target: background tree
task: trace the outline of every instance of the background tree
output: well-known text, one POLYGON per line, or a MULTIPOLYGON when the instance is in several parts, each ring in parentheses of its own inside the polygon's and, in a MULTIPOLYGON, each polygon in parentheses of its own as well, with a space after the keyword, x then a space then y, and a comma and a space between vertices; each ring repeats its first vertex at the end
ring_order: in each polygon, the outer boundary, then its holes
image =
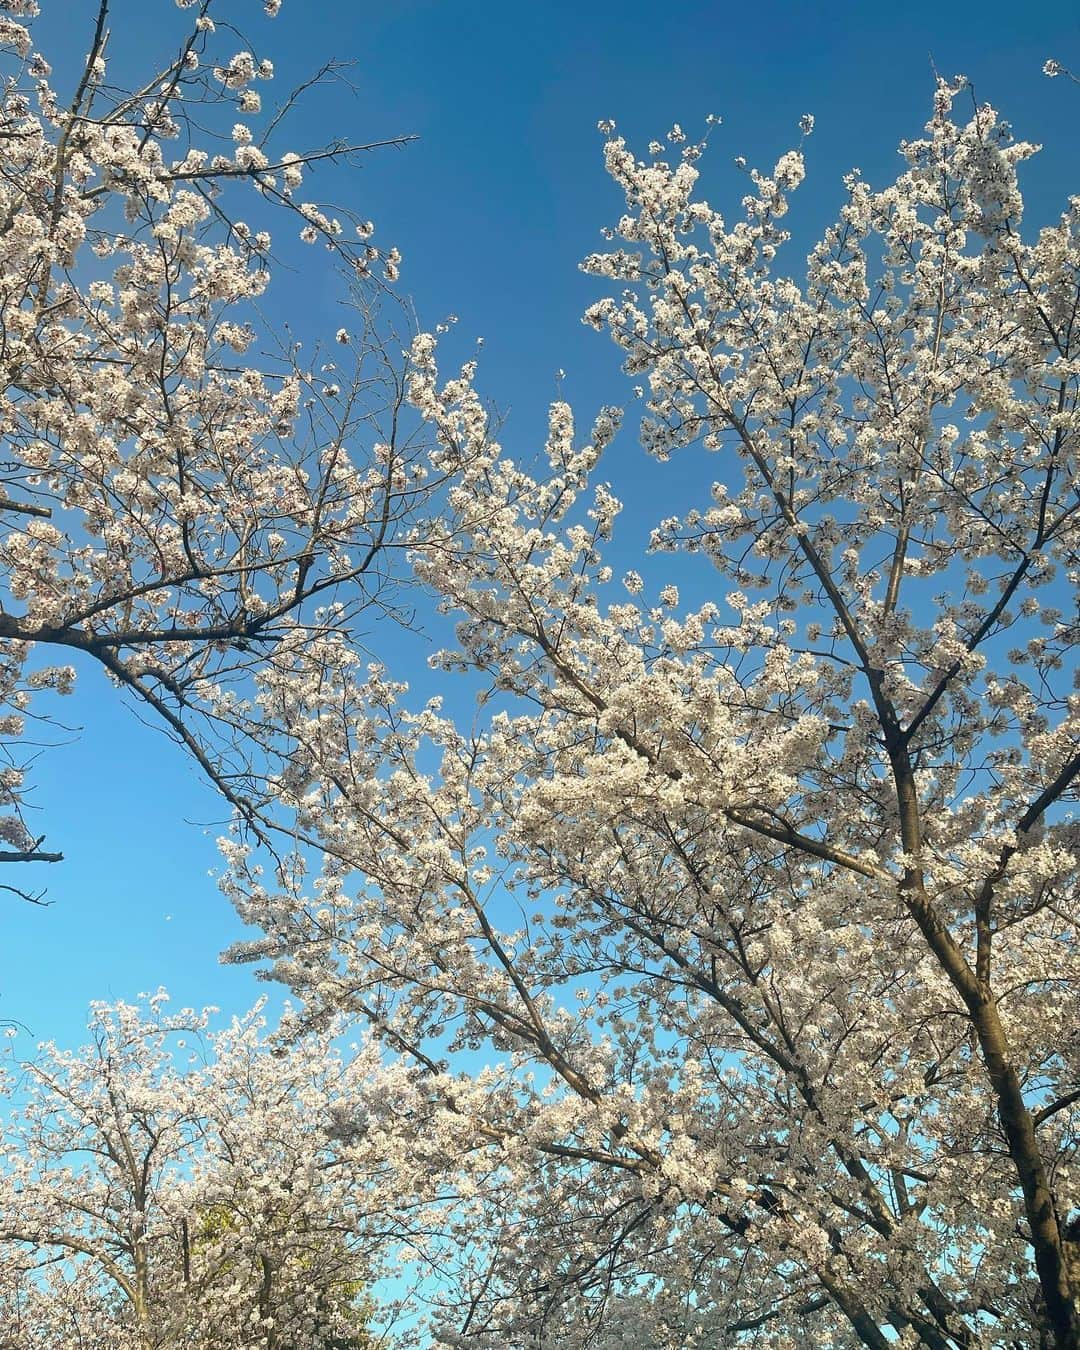
MULTIPOLYGON (((378 275, 394 279, 399 255, 371 244, 372 223, 303 198, 305 172, 322 161, 353 162, 365 146, 339 141, 302 153, 277 146, 301 88, 264 113, 261 98, 273 64, 254 49, 235 51, 236 29, 216 35, 213 0, 187 5, 174 44, 165 10, 162 39, 171 55, 136 76, 112 69, 109 0, 87 10, 89 55, 70 92, 53 88, 48 62, 33 47, 34 0, 4 0, 0 36, 5 82, 0 105, 0 435, 0 691, 7 708, 0 723, 7 763, 0 775, 0 862, 58 861, 24 817, 26 754, 18 749, 40 689, 70 690, 79 659, 94 660, 187 750, 235 809, 251 816, 231 762, 228 686, 243 682, 249 668, 329 627, 348 627, 361 610, 390 600, 390 553, 425 489, 421 465, 401 419, 404 374, 391 322, 375 316, 378 275), (306 355, 258 305, 269 284, 273 216, 312 243, 324 243, 363 293, 335 340, 306 355)), ((341 73, 330 64, 309 85, 341 73)))
POLYGON ((717 465, 693 509, 658 524, 653 549, 704 554, 723 580, 718 594, 680 568, 703 602, 685 608, 657 559, 653 583, 628 571, 620 595, 605 557, 620 503, 594 472, 617 419, 606 410, 581 448, 566 404, 553 406, 545 467, 530 472, 501 453, 467 368, 440 386, 431 338, 414 343, 411 399, 439 431, 438 468, 456 475, 444 537, 423 542, 417 568, 458 620, 458 644, 438 664, 479 678, 485 723, 408 705, 405 688, 333 638, 260 675, 265 743, 284 730, 297 750, 281 794, 302 846, 291 868, 267 878, 248 846, 226 844, 238 911, 267 934, 233 953, 263 959, 314 1008, 359 1012, 425 1069, 445 1126, 464 1119, 489 1167, 471 1178, 483 1241, 462 1249, 441 1332, 446 1344, 1006 1346, 1080 1346, 1067 1223, 1079 1203, 1080 1037, 1076 796, 1080 710, 1075 684, 1080 207, 1036 232, 1023 228, 1017 166, 1033 152, 958 82, 939 84, 925 136, 902 146, 906 169, 882 192, 849 175, 840 217, 810 253, 801 283, 782 272, 788 199, 805 173, 799 149, 750 179, 734 222, 694 195, 701 151, 676 127, 641 160, 605 124, 607 168, 627 197, 610 249, 585 265, 620 288, 587 315, 625 349, 627 371, 648 386, 642 441, 661 460, 679 452, 687 475, 717 465), (501 1061, 472 1083, 467 1054, 483 1050, 501 1061), (310 891, 303 870, 313 848, 324 860, 310 891))
POLYGON ((335 1123, 388 1111, 396 1093, 371 1046, 354 1047, 347 1062, 331 1045, 332 1031, 283 1046, 257 1012, 212 1031, 207 1013, 169 1013, 161 992, 139 1005, 96 1005, 91 1016, 92 1043, 76 1054, 45 1045, 34 1062, 16 1067, 25 1107, 6 1124, 0 1186, 0 1345, 38 1350, 66 1347, 168 1347, 360 1350, 376 1308, 367 1295, 395 1231, 384 1181, 391 1174, 376 1144, 334 1140, 335 1123))

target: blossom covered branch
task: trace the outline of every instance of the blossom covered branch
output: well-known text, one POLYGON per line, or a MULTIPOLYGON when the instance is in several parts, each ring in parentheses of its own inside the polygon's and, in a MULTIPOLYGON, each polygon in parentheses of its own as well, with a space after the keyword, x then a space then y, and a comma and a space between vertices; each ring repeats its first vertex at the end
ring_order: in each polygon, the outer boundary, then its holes
POLYGON ((801 147, 754 171, 731 220, 696 195, 702 152, 677 128, 641 159, 605 124, 607 168, 625 197, 625 213, 585 270, 618 288, 585 316, 617 341, 647 403, 640 436, 650 453, 710 474, 693 509, 656 525, 653 550, 709 565, 723 588, 694 607, 634 570, 615 581, 617 498, 596 472, 619 421, 604 409, 583 446, 566 403, 554 404, 543 462, 531 468, 503 453, 474 384, 475 365, 441 381, 432 337, 413 342, 409 396, 437 433, 436 471, 453 476, 444 527, 416 543, 416 569, 457 621, 457 643, 435 662, 480 695, 483 721, 451 717, 439 699, 411 708, 406 686, 332 637, 290 673, 261 672, 261 698, 295 749, 278 800, 302 847, 270 876, 256 850, 229 840, 226 886, 243 917, 265 933, 233 954, 263 960, 315 1009, 352 1010, 430 1067, 432 1100, 463 1093, 493 1173, 479 1189, 486 1241, 464 1252, 443 1303, 445 1344, 732 1344, 959 1347, 1080 1344, 1075 1238, 1080 1040, 1077 789, 1080 706, 1073 678, 1077 641, 1080 219, 1075 198, 1058 221, 1023 234, 1019 167, 1032 153, 986 105, 953 115, 965 83, 941 81, 924 137, 904 143, 905 171, 883 191, 849 175, 842 209, 796 280, 782 272, 789 201, 805 174, 801 147), (438 1065, 482 1050, 498 1059, 475 1083, 438 1065))
MULTIPOLYGON (((323 629, 348 630, 361 610, 392 605, 396 550, 431 486, 405 405, 405 379, 390 291, 379 314, 377 269, 396 277, 399 255, 373 245, 371 222, 300 196, 305 177, 324 162, 349 163, 371 146, 340 141, 303 154, 274 148, 299 93, 265 116, 261 89, 273 77, 273 63, 247 49, 229 55, 216 28, 212 0, 179 7, 176 54, 141 78, 124 80, 111 61, 108 0, 88 12, 90 52, 69 97, 53 87, 49 63, 34 48, 35 3, 11 0, 0 27, 6 81, 0 108, 0 428, 6 445, 0 468, 0 725, 6 762, 0 773, 0 838, 10 846, 2 861, 55 861, 25 818, 27 755, 19 749, 28 716, 49 722, 42 692, 69 692, 77 671, 96 661, 190 751, 235 809, 255 821, 237 774, 227 710, 231 692, 258 662, 280 660, 323 629), (270 281, 271 235, 261 222, 274 216, 344 264, 354 297, 352 321, 335 336, 284 337, 259 308, 270 281)), ((309 84, 341 73, 332 65, 309 84)))

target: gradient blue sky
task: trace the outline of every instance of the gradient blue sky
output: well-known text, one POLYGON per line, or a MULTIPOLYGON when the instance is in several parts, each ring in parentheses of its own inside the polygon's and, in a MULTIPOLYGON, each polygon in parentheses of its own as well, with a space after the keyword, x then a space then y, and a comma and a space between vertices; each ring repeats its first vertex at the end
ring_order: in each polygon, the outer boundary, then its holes
MULTIPOLYGON (((897 172, 896 142, 918 134, 929 110, 932 62, 945 75, 964 72, 1024 137, 1047 147, 1025 172, 1030 225, 1052 217, 1076 183, 1080 89, 1040 74, 1047 56, 1080 68, 1080 10, 1073 0, 815 4, 768 0, 758 4, 514 3, 389 0, 368 6, 341 0, 286 0, 279 20, 265 23, 258 0, 221 0, 220 13, 254 35, 278 68, 274 90, 281 94, 331 57, 354 60, 355 95, 340 87, 315 92, 282 143, 304 150, 337 136, 361 142, 409 132, 421 138, 405 151, 372 155, 361 174, 325 172, 312 193, 346 203, 377 221, 380 244, 398 243, 405 260, 403 283, 427 326, 455 312, 461 339, 486 338, 480 384, 510 417, 503 438, 509 448, 530 451, 541 438, 559 367, 567 371, 561 387, 585 423, 600 404, 629 397, 613 347, 578 321, 597 288, 576 267, 621 207, 602 170, 596 120, 610 116, 640 145, 678 121, 694 137, 710 112, 724 118, 703 167, 706 197, 733 208, 742 190, 730 162, 739 153, 766 167, 797 139, 798 116, 812 111, 818 126, 807 146, 808 178, 792 215, 797 241, 809 243, 840 203, 840 175, 855 165, 878 186, 897 172)), ((216 1003, 231 1012, 248 1006, 258 991, 249 970, 217 965, 218 952, 241 931, 209 877, 223 811, 176 748, 141 723, 92 670, 75 698, 57 705, 57 713, 84 732, 41 758, 37 775, 41 827, 68 861, 41 874, 54 904, 41 910, 5 897, 5 936, 0 948, 0 1016, 20 1019, 36 1037, 79 1042, 89 999, 130 997, 164 982, 178 1004, 216 1003)), ((163 31, 179 19, 168 0, 112 0, 114 69, 137 77, 162 47, 163 31)), ((630 506, 626 528, 640 534, 670 507, 653 499, 654 487, 677 495, 679 466, 657 478, 634 444, 632 416, 615 449, 611 473, 630 506)), ((97 0, 44 0, 36 41, 61 73, 86 51, 97 0)), ((335 285, 282 273, 271 303, 309 329, 332 332, 341 321, 335 285)))

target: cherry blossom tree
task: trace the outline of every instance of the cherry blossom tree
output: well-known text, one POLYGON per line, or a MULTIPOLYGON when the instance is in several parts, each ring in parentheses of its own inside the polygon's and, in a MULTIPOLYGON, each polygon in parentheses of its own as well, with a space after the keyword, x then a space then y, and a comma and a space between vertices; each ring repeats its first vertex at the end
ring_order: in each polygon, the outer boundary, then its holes
MULTIPOLYGON (((392 552, 425 487, 420 457, 402 417, 405 379, 386 280, 396 279, 399 253, 375 247, 370 222, 305 196, 305 178, 330 162, 351 163, 372 146, 342 141, 299 152, 281 141, 303 88, 262 110, 273 63, 252 45, 236 52, 237 28, 216 29, 217 0, 162 6, 163 64, 132 75, 113 67, 109 27, 125 5, 58 6, 65 20, 86 20, 89 54, 70 91, 58 88, 34 42, 35 0, 4 0, 0 8, 0 324, 3 334, 0 406, 0 686, 5 763, 0 773, 0 862, 59 861, 26 811, 27 717, 49 720, 38 690, 70 691, 77 665, 97 664, 187 750, 235 809, 250 817, 231 759, 227 690, 260 661, 282 659, 313 632, 348 627, 359 611, 391 603, 392 552), (303 333, 304 346, 261 309, 273 260, 270 224, 327 250, 351 280, 355 304, 337 333, 303 333)), ((227 17, 243 24, 280 9, 238 1, 227 17)), ((345 76, 332 63, 306 85, 345 76)))
POLYGON ((367 1295, 394 1230, 381 1178, 390 1174, 375 1145, 343 1142, 340 1121, 376 1120, 396 1095, 371 1044, 354 1049, 347 1059, 331 1045, 331 1033, 284 1042, 269 1035, 259 1010, 215 1031, 206 1012, 169 1012, 163 992, 136 1004, 96 1005, 91 1012, 91 1044, 76 1054, 46 1044, 33 1062, 12 1068, 10 1083, 25 1103, 5 1128, 0 1194, 0 1345, 38 1350, 77 1346, 143 1349, 166 1347, 363 1350, 375 1309, 367 1295))
POLYGON ((556 403, 540 468, 504 455, 474 385, 474 365, 441 383, 433 338, 415 340, 410 398, 439 433, 438 470, 455 475, 443 534, 418 542, 416 568, 457 621, 457 644, 435 663, 480 696, 480 715, 411 703, 406 686, 332 634, 293 666, 260 672, 260 712, 296 750, 275 789, 299 841, 295 858, 269 872, 251 843, 228 841, 226 890, 261 935, 232 956, 263 960, 315 1010, 361 1014, 424 1072, 443 1128, 471 1129, 468 1194, 481 1221, 443 1292, 442 1343, 488 1345, 1078 1347, 1080 1032, 1077 641, 1080 198, 1040 230, 1025 223, 1017 170, 1034 151, 957 81, 939 84, 926 134, 903 145, 904 172, 881 191, 851 173, 837 221, 811 250, 799 281, 785 271, 788 201, 805 174, 801 147, 748 180, 731 217, 696 195, 702 149, 676 128, 641 159, 605 124, 607 169, 625 196, 625 213, 585 270, 618 287, 586 316, 616 340, 645 400, 644 447, 702 482, 693 508, 657 523, 652 551, 699 556, 616 575, 632 557, 611 539, 621 504, 597 471, 619 418, 605 409, 582 445, 568 405, 556 403))

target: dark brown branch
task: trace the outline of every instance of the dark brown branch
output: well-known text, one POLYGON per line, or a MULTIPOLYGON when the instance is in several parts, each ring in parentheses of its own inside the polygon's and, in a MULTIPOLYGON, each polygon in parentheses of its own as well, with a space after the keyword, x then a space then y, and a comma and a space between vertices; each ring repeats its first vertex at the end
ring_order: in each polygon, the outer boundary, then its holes
POLYGON ((0 497, 0 511, 7 511, 44 518, 51 518, 53 509, 34 504, 17 502, 5 497, 0 497))
POLYGON ((1057 1099, 1034 1114, 1033 1122, 1036 1128, 1059 1112, 1080 1101, 1080 1088, 1079 1088, 1057 1099))
POLYGON ((765 821, 747 814, 743 808, 729 808, 723 813, 731 822, 759 834, 864 876, 890 884, 895 884, 897 878, 885 870, 835 848, 824 842, 802 834, 781 822, 769 820, 765 821))
POLYGON ((8 851, 0 852, 0 863, 33 863, 37 862, 54 863, 63 861, 63 854, 59 852, 40 851, 37 846, 42 840, 38 839, 32 849, 21 851, 8 851))

